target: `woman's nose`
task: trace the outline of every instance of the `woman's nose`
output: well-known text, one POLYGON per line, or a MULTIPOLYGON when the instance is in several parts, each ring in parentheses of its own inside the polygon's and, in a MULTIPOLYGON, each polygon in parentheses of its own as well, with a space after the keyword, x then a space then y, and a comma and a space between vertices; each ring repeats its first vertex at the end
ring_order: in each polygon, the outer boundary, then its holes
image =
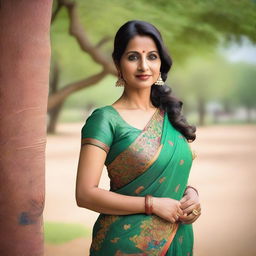
POLYGON ((146 58, 141 58, 140 62, 139 63, 138 70, 143 71, 144 71, 148 69, 148 64, 146 58))

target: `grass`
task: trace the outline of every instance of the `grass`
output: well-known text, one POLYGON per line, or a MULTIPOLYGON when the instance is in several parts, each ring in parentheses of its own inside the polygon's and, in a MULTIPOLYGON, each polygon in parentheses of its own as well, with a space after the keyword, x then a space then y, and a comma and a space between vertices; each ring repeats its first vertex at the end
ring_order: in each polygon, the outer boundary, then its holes
POLYGON ((91 234, 91 231, 83 225, 71 223, 51 222, 45 222, 44 225, 45 242, 48 243, 54 244, 58 244, 65 243, 74 239, 84 237, 88 238, 91 234))

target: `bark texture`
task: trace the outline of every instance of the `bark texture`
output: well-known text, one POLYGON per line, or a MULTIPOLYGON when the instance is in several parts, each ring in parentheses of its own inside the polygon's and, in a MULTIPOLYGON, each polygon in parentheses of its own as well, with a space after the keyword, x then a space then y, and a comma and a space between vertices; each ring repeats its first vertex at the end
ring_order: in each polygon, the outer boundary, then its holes
POLYGON ((52 2, 51 0, 0 0, 0 53, 1 57, 0 76, 0 210, 0 256, 43 256, 43 214, 45 195, 45 157, 46 135, 46 118, 51 48, 49 36, 52 2))

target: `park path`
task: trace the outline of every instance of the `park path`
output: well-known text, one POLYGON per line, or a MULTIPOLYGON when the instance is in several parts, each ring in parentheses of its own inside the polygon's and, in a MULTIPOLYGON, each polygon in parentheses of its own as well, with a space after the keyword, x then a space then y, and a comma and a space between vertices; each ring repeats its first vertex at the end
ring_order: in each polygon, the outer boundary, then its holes
MULTIPOLYGON (((256 195, 255 191, 256 169, 256 125, 237 125, 235 126, 211 126, 198 128, 197 139, 192 145, 198 155, 192 166, 189 184, 193 185, 199 190, 202 210, 202 215, 194 224, 195 243, 194 256, 251 256, 256 255, 256 245, 255 241, 256 233, 255 224, 256 208, 255 203, 256 195)), ((79 223, 91 228, 98 214, 88 210, 77 207, 75 201, 75 187, 76 171, 80 146, 80 130, 83 124, 62 124, 58 126, 58 135, 48 136, 47 143, 46 190, 46 202, 44 216, 44 221, 51 221, 79 223)), ((90 239, 80 238, 61 245, 45 245, 45 256, 87 256, 90 243, 90 239)), ((108 177, 105 169, 100 184, 102 188, 108 189, 108 177)))

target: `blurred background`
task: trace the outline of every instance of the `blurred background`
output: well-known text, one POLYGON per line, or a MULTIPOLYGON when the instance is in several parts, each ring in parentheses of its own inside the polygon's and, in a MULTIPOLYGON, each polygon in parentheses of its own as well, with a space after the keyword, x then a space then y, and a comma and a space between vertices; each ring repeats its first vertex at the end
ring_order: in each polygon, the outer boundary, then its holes
MULTIPOLYGON (((194 224, 195 245, 194 256, 221 255, 225 256, 256 255, 254 219, 255 213, 255 194, 256 114, 256 0, 216 0, 212 1, 194 0, 123 0, 95 1, 79 0, 55 0, 53 6, 51 30, 51 41, 52 51, 48 115, 48 127, 46 173, 46 200, 44 216, 45 226, 45 252, 47 256, 64 255, 88 255, 91 238, 91 229, 99 213, 76 207, 75 196, 75 182, 80 146, 80 133, 85 120, 94 108, 111 104, 120 97, 123 89, 115 86, 116 76, 111 57, 115 33, 122 24, 129 20, 135 19, 144 20, 153 24, 159 29, 173 61, 173 65, 166 83, 172 88, 174 94, 184 102, 183 111, 189 123, 197 125, 197 139, 191 144, 197 155, 191 170, 190 184, 199 189, 202 214, 194 224)), ((100 184, 102 188, 109 189, 109 181, 105 169, 100 184)))

